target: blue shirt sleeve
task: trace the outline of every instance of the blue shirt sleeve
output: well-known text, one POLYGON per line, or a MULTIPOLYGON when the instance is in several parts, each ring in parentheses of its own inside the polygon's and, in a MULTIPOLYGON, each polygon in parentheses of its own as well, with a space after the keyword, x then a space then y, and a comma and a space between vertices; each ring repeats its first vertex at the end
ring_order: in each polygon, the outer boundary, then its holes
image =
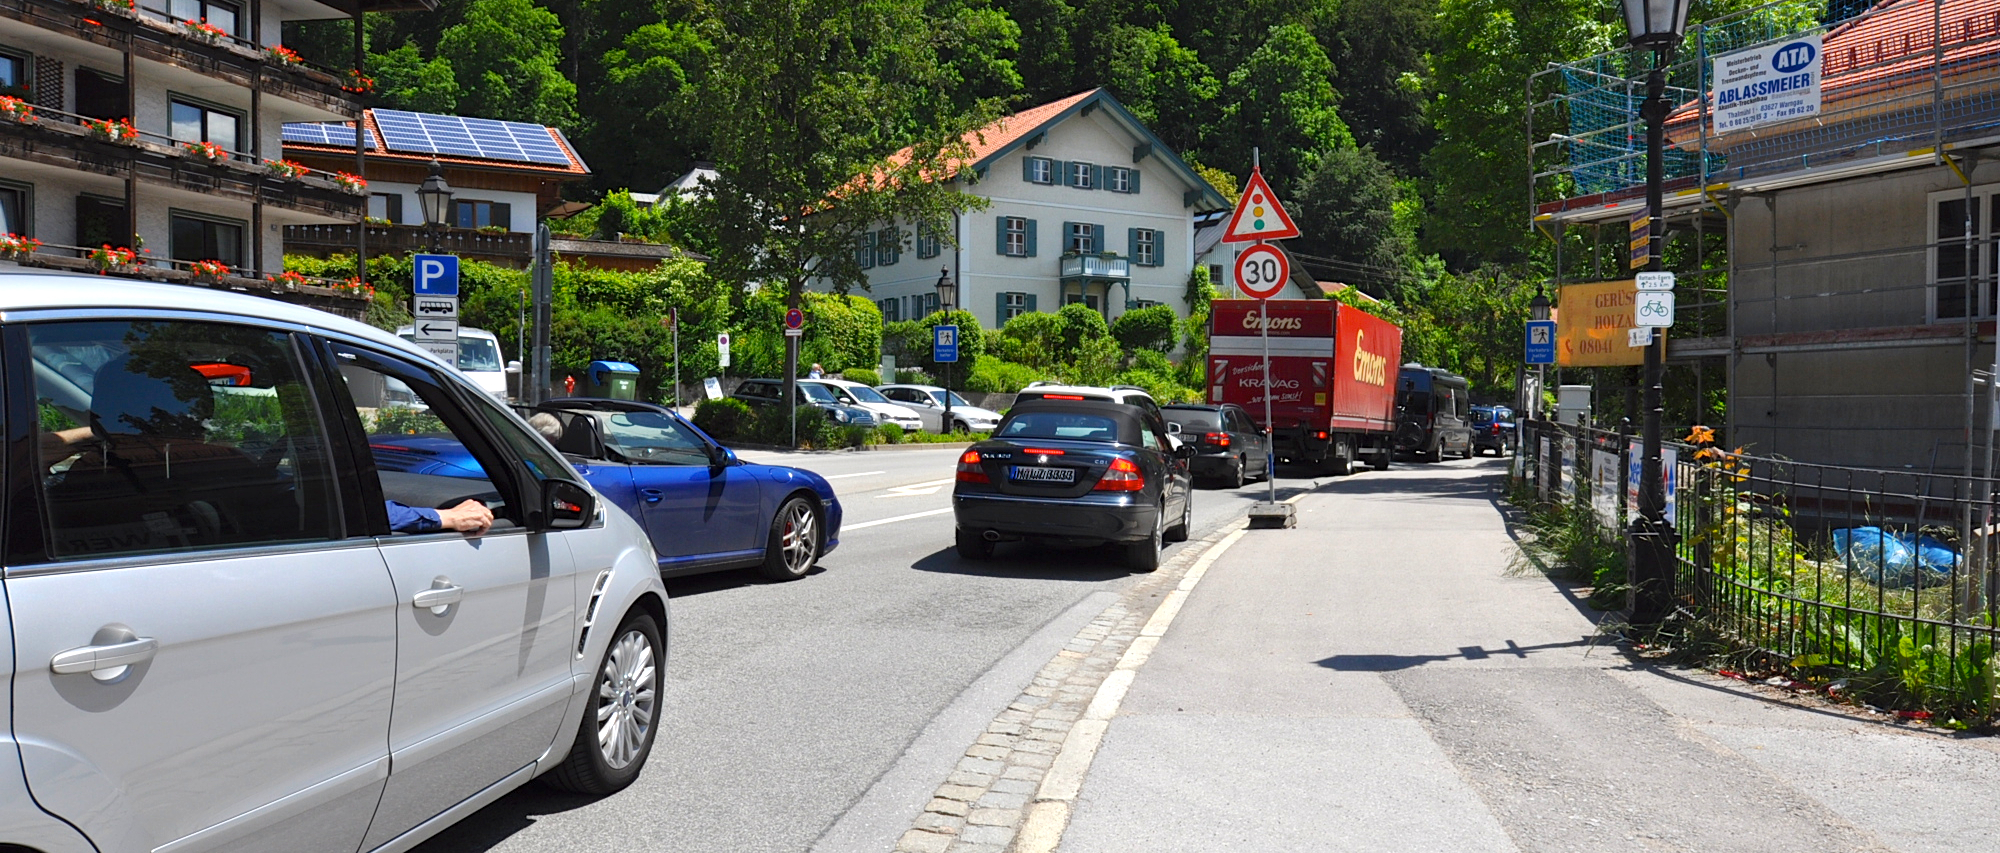
POLYGON ((391 531, 398 533, 413 533, 432 532, 441 529, 441 520, 437 511, 429 508, 411 507, 396 501, 385 501, 391 531))

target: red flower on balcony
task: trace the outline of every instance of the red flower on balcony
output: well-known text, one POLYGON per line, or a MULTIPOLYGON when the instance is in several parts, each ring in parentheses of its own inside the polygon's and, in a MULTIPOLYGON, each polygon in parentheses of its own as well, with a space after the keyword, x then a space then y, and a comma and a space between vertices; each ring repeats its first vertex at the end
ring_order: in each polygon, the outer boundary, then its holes
POLYGON ((287 290, 294 290, 309 283, 306 277, 296 271, 287 271, 282 273, 266 277, 271 283, 281 285, 287 290))
POLYGON ((135 146, 138 142, 138 132, 128 117, 115 120, 107 119, 86 119, 82 123, 92 137, 102 141, 135 146))
POLYGON ((191 38, 210 44, 216 44, 228 37, 228 33, 220 27, 207 23, 205 19, 198 20, 185 20, 181 22, 182 31, 191 38))
POLYGON ((268 172, 275 177, 290 179, 295 179, 301 177, 308 171, 307 167, 295 162, 287 160, 265 160, 265 166, 268 172))
POLYGON ((367 191, 367 181, 359 176, 344 172, 336 172, 333 179, 340 188, 353 195, 365 195, 367 191))
POLYGON ((205 280, 216 280, 231 273, 231 268, 218 260, 206 260, 193 263, 188 267, 195 278, 205 280))
POLYGON ((28 236, 10 233, 0 234, 0 258, 11 258, 17 260, 24 260, 41 246, 41 241, 28 236))
POLYGON ((132 266, 136 261, 136 254, 131 248, 116 248, 104 243, 100 248, 91 252, 86 258, 100 274, 124 270, 132 266))
POLYGON ((128 16, 133 13, 136 7, 136 0, 86 0, 88 5, 100 10, 128 16))
POLYGON ((303 57, 295 51, 282 45, 274 45, 265 47, 264 52, 266 59, 274 64, 287 67, 294 67, 303 63, 303 57))
POLYGON ((349 69, 342 77, 340 88, 344 91, 357 94, 365 94, 373 92, 376 86, 375 79, 364 74, 358 69, 349 69))
POLYGON ((9 120, 21 123, 29 123, 33 121, 35 106, 17 97, 9 96, 0 96, 0 117, 4 117, 9 120))
POLYGON ((212 142, 183 142, 182 149, 186 155, 200 159, 212 164, 220 164, 230 160, 231 153, 212 142))

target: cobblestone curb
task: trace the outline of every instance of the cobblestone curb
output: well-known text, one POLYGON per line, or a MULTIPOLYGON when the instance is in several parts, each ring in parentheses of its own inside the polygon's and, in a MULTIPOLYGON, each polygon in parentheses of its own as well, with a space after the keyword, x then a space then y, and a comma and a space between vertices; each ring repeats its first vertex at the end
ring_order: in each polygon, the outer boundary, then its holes
POLYGON ((973 744, 894 848, 899 853, 996 853, 1053 850, 1067 822, 1070 802, 1076 797, 1098 745, 1127 687, 1184 599, 1190 574, 1212 563, 1218 544, 1240 535, 1247 522, 1239 519, 1180 551, 1153 574, 1133 586, 1070 639, 973 744))

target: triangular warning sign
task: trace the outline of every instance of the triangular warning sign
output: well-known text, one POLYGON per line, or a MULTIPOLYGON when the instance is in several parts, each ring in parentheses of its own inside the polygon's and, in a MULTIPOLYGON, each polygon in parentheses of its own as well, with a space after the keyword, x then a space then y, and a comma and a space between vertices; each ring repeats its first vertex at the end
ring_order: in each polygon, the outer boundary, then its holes
POLYGON ((1299 237, 1301 233, 1261 175, 1261 170, 1253 170, 1222 238, 1221 242, 1244 242, 1260 240, 1279 240, 1299 237))

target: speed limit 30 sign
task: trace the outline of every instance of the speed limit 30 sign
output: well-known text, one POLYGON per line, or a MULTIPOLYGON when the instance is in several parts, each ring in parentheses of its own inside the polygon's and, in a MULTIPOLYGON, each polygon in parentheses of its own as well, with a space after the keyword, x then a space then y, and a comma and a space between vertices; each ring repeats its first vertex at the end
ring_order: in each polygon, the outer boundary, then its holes
POLYGON ((1289 277, 1289 262, 1285 253, 1270 245, 1260 243, 1247 248, 1238 255, 1235 266, 1236 279, 1239 287, 1246 295, 1258 299, 1268 299, 1278 294, 1289 277))

